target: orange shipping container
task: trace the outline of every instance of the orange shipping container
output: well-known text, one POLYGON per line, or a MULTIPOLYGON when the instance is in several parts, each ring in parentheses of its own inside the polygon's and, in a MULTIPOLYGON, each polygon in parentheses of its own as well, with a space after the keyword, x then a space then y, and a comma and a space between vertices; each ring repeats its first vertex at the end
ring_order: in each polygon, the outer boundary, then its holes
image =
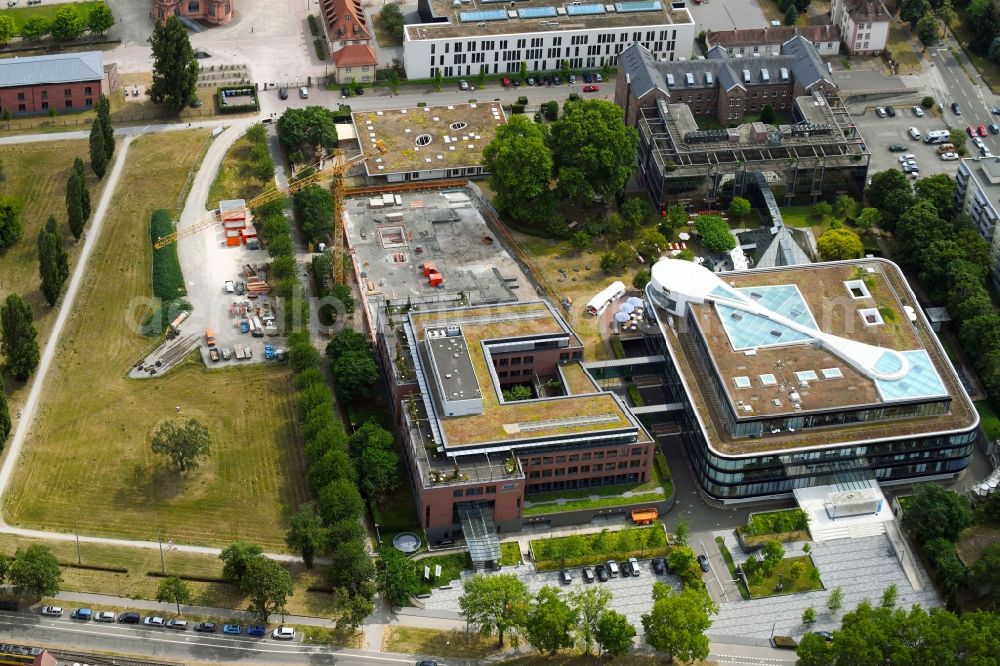
POLYGON ((226 245, 230 247, 237 247, 241 245, 241 236, 239 231, 226 231, 226 245))
POLYGON ((443 282, 443 275, 437 272, 433 272, 428 276, 429 280, 430 286, 435 287, 441 285, 443 282))
POLYGON ((424 277, 430 277, 432 273, 437 273, 436 265, 432 262, 424 262, 423 267, 424 277))

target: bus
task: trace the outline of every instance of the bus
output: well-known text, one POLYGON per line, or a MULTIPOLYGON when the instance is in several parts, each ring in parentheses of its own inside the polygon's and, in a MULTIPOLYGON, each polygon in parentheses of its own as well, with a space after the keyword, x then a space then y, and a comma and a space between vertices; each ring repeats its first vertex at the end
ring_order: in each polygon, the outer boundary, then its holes
POLYGON ((602 314, 611 303, 625 294, 625 285, 620 281, 615 281, 592 298, 586 306, 586 313, 596 317, 602 314))

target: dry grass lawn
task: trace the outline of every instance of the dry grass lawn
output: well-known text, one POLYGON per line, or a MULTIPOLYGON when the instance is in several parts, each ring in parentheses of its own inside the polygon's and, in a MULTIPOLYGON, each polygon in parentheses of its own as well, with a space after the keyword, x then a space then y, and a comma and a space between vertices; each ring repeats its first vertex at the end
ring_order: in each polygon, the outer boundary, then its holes
POLYGON ((234 143, 224 157, 216 177, 209 192, 206 208, 210 210, 218 206, 219 200, 234 199, 244 199, 249 200, 264 191, 265 185, 256 179, 251 172, 251 159, 250 154, 252 143, 248 137, 244 135, 234 143))
POLYGON ((393 625, 386 628, 382 644, 382 651, 387 652, 420 655, 432 655, 440 657, 459 659, 481 659, 498 652, 496 637, 483 637, 474 631, 467 633, 459 630, 451 631, 393 625))
POLYGON ((283 536, 288 517, 306 499, 302 458, 297 442, 288 370, 260 366, 211 372, 192 358, 163 378, 129 381, 124 374, 150 341, 132 331, 126 320, 131 308, 151 292, 151 249, 148 239, 148 221, 154 208, 175 208, 188 174, 195 165, 208 138, 207 130, 145 136, 134 141, 115 199, 87 273, 75 312, 67 325, 40 409, 5 501, 6 518, 17 525, 155 541, 158 536, 181 543, 224 545, 237 539, 255 542, 271 551, 285 550, 283 536), (161 461, 149 451, 151 434, 162 421, 175 417, 178 406, 181 418, 199 418, 212 432, 212 453, 200 469, 187 480, 178 480, 161 469, 161 461))
POLYGON ((956 546, 959 557, 966 566, 970 567, 979 560, 984 549, 1000 542, 1000 526, 987 523, 977 523, 965 531, 956 546))

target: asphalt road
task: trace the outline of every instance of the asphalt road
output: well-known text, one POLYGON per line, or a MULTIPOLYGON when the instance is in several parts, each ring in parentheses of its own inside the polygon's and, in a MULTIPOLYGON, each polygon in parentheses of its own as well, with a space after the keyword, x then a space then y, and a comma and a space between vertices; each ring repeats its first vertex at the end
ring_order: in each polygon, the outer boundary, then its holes
MULTIPOLYGON (((948 48, 939 48, 931 50, 931 59, 947 89, 937 91, 936 97, 944 109, 943 114, 944 120, 952 126, 963 129, 970 126, 975 128, 980 125, 988 125, 994 122, 1000 122, 1000 116, 993 115, 990 110, 993 105, 997 103, 994 96, 971 65, 966 65, 966 69, 981 82, 974 84, 948 48), (949 107, 952 102, 958 102, 963 116, 956 116, 949 107)), ((984 140, 996 155, 1000 147, 1000 138, 990 133, 984 140)), ((974 156, 979 154, 973 145, 969 144, 969 153, 974 156)))

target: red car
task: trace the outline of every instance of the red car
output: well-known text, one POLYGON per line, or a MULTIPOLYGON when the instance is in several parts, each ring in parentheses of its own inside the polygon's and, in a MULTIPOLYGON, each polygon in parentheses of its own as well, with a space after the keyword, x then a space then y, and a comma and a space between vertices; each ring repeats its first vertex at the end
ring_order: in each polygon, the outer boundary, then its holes
POLYGON ((502 86, 505 87, 510 87, 511 85, 511 80, 507 77, 503 77, 502 80, 502 86))
POLYGON ((975 132, 969 125, 966 129, 968 136, 972 137, 975 136, 975 132))
POLYGON ((985 125, 981 125, 977 127, 977 132, 980 137, 986 137, 987 135, 987 131, 985 125))
POLYGON ((599 86, 595 85, 585 85, 583 88, 583 92, 595 92, 599 91, 599 86))

